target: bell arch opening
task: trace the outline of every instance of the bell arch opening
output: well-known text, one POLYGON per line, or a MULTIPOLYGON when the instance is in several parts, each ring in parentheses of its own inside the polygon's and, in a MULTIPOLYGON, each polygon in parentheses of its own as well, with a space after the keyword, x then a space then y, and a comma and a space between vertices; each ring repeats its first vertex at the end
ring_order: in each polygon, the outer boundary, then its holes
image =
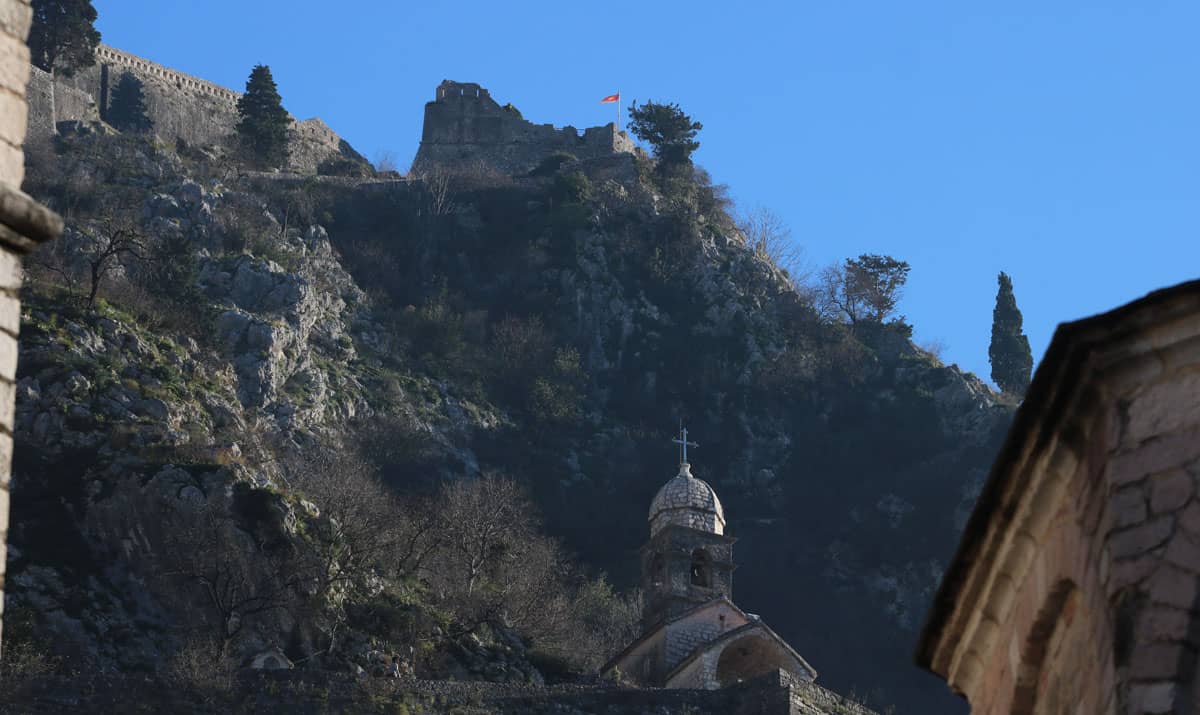
POLYGON ((692 585, 708 588, 712 585, 711 561, 707 553, 702 549, 696 549, 692 554, 690 575, 692 585))

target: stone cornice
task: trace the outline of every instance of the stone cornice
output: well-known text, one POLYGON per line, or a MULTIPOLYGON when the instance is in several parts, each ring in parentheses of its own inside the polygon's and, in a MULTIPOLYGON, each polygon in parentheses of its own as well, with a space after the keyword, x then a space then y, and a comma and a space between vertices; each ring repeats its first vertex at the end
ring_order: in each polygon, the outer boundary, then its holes
POLYGON ((0 243, 13 252, 20 254, 26 254, 44 242, 58 237, 63 229, 63 221, 59 216, 24 193, 0 183, 0 243))
POLYGON ((1200 340, 1200 280, 1160 291, 1109 313, 1059 327, 1016 418, 965 531, 957 553, 945 575, 922 635, 916 656, 919 664, 945 677, 956 692, 967 692, 978 681, 1000 625, 1010 617, 1014 596, 1027 575, 1038 546, 1063 499, 1064 489, 1081 458, 1095 423, 1094 408, 1128 387, 1153 377, 1178 361, 1179 348, 1200 340))

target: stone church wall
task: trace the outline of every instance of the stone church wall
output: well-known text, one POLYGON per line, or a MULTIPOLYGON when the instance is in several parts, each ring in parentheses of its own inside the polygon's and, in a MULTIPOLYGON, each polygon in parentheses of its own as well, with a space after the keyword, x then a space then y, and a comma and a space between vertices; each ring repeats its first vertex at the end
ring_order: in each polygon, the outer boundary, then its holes
POLYGON ((941 675, 970 701, 974 715, 1015 715, 1191 713, 1200 709, 1200 450, 1200 280, 1168 288, 1105 314, 1060 326, 1033 381, 939 593, 918 652, 918 662, 941 675))

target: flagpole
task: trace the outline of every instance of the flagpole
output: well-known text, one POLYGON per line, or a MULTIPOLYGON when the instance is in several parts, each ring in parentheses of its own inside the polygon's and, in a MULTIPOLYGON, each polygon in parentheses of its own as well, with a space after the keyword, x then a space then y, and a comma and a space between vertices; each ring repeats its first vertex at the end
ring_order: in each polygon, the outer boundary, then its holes
POLYGON ((618 88, 616 107, 616 134, 619 135, 620 131, 620 110, 621 96, 618 88))

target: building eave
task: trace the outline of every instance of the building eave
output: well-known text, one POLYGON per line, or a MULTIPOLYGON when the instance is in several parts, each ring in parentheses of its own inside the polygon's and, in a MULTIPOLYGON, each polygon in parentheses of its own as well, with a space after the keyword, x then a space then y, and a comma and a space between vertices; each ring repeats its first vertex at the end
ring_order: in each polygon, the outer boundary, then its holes
POLYGON ((1006 564, 1030 561, 1032 548, 1014 537, 1048 521, 1049 504, 1061 490, 1087 435, 1080 432, 1104 390, 1100 376, 1133 379, 1162 361, 1162 355, 1177 343, 1200 339, 1200 280, 1160 290, 1106 313, 1059 326, 1018 410, 935 597, 919 639, 915 657, 917 665, 945 677, 958 693, 971 682, 982 665, 977 661, 996 629, 993 619, 1003 601, 1003 587, 997 587, 996 573, 1006 564))

